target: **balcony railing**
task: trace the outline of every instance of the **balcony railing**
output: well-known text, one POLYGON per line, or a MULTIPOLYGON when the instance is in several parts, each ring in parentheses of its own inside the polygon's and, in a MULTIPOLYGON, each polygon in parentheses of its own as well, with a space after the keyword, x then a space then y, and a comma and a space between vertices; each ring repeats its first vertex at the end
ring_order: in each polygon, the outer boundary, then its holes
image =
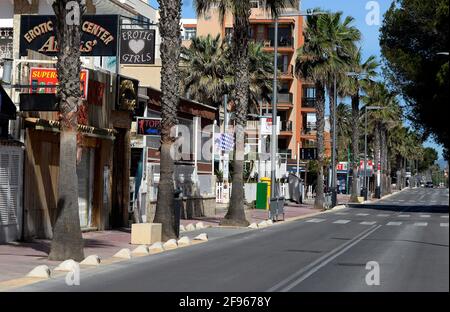
MULTIPOLYGON (((280 37, 278 41, 278 47, 281 48, 287 48, 294 47, 294 38, 292 37, 280 37)), ((267 38, 265 39, 253 39, 253 41, 260 44, 265 48, 274 48, 275 46, 275 42, 274 38, 267 38)))
POLYGON ((302 107, 311 108, 315 108, 316 98, 312 98, 304 97, 302 100, 302 107))
POLYGON ((294 71, 294 65, 290 65, 286 67, 288 68, 283 68, 283 66, 279 66, 279 71, 282 78, 287 76, 289 77, 293 77, 294 71))
POLYGON ((307 124, 306 122, 306 127, 303 128, 302 133, 304 135, 315 135, 317 131, 317 124, 314 122, 308 122, 307 124))
POLYGON ((293 131, 293 125, 292 121, 281 121, 280 127, 280 131, 284 131, 291 132, 293 131))
MULTIPOLYGON (((293 104, 293 94, 291 93, 277 93, 277 104, 293 104)), ((272 98, 272 94, 269 96, 271 100, 272 98)))

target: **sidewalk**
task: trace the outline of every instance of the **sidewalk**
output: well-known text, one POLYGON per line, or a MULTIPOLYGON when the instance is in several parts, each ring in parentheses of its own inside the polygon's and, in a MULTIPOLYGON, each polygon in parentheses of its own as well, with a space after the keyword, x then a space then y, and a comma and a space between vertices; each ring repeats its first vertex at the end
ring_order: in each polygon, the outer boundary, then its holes
MULTIPOLYGON (((22 278, 35 267, 39 265, 47 265, 51 268, 56 267, 61 261, 50 261, 47 259, 51 244, 51 240, 35 240, 32 242, 17 242, 0 245, 0 282, 17 278, 22 278)), ((122 230, 100 231, 83 233, 85 247, 84 252, 86 256, 95 254, 104 259, 111 257, 122 248, 134 249, 136 246, 130 244, 131 236, 130 229, 120 229, 122 230)), ((293 218, 314 213, 319 211, 306 204, 299 205, 288 202, 285 208, 285 219, 293 218)), ((212 218, 199 218, 188 220, 181 220, 181 224, 185 225, 192 223, 203 222, 205 225, 218 226, 220 221, 226 213, 226 208, 222 211, 212 218)), ((254 222, 258 223, 268 218, 268 211, 252 209, 246 211, 247 217, 250 223, 254 222)))

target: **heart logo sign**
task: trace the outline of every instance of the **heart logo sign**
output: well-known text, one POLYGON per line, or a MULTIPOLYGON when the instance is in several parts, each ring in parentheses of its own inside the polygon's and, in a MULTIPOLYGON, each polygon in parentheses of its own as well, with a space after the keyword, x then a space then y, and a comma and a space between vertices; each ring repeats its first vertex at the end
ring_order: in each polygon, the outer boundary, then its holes
POLYGON ((135 40, 133 39, 129 41, 129 48, 136 54, 137 54, 144 49, 145 45, 145 44, 144 40, 135 40))

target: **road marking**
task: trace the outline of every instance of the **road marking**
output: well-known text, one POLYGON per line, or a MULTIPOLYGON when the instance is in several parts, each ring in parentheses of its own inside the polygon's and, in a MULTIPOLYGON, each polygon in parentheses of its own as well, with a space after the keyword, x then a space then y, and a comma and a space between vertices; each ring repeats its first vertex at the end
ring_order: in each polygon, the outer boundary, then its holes
POLYGON ((364 213, 358 213, 357 216, 367 216, 370 214, 364 213))
POLYGON ((346 212, 336 212, 336 215, 347 215, 350 213, 346 212))
POLYGON ((423 226, 421 227, 426 226, 429 224, 426 222, 416 222, 412 225, 417 226, 423 226))
POLYGON ((410 217, 410 215, 404 214, 400 215, 397 217, 410 217))
POLYGON ((389 222, 388 221, 387 226, 398 226, 402 224, 402 222, 389 222))
POLYGON ((309 220, 305 221, 307 222, 314 223, 319 223, 325 221, 325 219, 314 218, 309 220))
POLYGON ((448 215, 445 215, 441 216, 441 218, 449 218, 449 216, 448 215))
POLYGON ((350 222, 350 220, 336 220, 338 221, 334 221, 333 223, 338 224, 346 224, 350 222))
POLYGON ((389 214, 379 214, 376 216, 381 217, 389 217, 389 214))
POLYGON ((420 215, 420 217, 424 218, 428 218, 431 216, 429 215, 420 215))
POLYGON ((360 224, 365 225, 373 225, 377 222, 375 221, 362 221, 364 222, 360 222, 360 224))
POLYGON ((301 269, 296 272, 289 277, 283 280, 268 290, 266 292, 272 292, 277 291, 286 292, 290 290, 296 286, 323 267, 333 260, 370 235, 382 226, 380 225, 374 226, 367 229, 349 241, 340 246, 337 247, 318 259, 301 269))
POLYGON ((440 226, 443 227, 449 227, 449 223, 440 223, 440 226))

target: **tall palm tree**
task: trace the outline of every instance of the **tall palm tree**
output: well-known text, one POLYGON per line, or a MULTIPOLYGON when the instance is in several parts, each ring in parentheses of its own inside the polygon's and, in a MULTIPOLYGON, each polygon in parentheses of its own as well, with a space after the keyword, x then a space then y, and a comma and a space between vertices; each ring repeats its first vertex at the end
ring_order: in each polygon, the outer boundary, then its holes
POLYGON ((76 5, 70 10, 66 9, 67 3, 75 1, 63 0, 57 0, 52 4, 56 17, 56 34, 59 47, 58 55, 57 68, 59 83, 57 94, 59 105, 61 126, 60 130, 60 158, 58 186, 57 218, 53 228, 53 238, 49 256, 49 260, 61 260, 72 259, 79 261, 84 258, 83 243, 80 225, 78 199, 78 182, 76 169, 77 145, 77 126, 78 109, 82 103, 79 84, 81 65, 79 48, 81 40, 81 19, 85 11, 84 0, 75 0, 76 5), (71 16, 76 16, 72 21, 71 16), (79 11, 74 14, 73 10, 79 11), (79 20, 75 19, 79 15, 79 20), (69 19, 73 22, 68 23, 69 19))
MULTIPOLYGON (((249 53, 248 48, 249 44, 250 24, 251 5, 250 1, 234 0, 195 0, 194 2, 198 15, 200 16, 211 10, 213 6, 217 8, 222 25, 226 13, 230 11, 233 15, 233 31, 231 51, 233 57, 234 81, 233 100, 235 104, 235 147, 233 165, 234 169, 232 179, 233 186, 230 204, 228 211, 225 217, 221 222, 222 225, 231 225, 246 226, 250 223, 246 220, 244 209, 244 181, 243 177, 244 169, 244 140, 248 106, 250 84, 249 65, 249 53)), ((296 0, 267 0, 263 2, 266 9, 270 10, 273 17, 277 17, 280 11, 287 4, 295 5, 296 0)))
MULTIPOLYGON (((296 61, 296 75, 301 78, 315 82, 317 96, 315 105, 318 125, 317 136, 318 158, 319 167, 316 191, 315 206, 317 208, 322 209, 324 200, 324 180, 323 176, 324 170, 324 132, 325 90, 329 91, 331 108, 334 102, 334 78, 336 75, 338 79, 345 74, 345 70, 350 59, 349 55, 355 48, 355 41, 360 40, 360 33, 355 27, 351 26, 354 18, 346 17, 343 21, 341 12, 336 13, 326 12, 329 14, 313 15, 307 17, 307 25, 304 30, 305 44, 299 49, 296 61)), ((317 8, 312 12, 319 12, 324 11, 317 8)))
MULTIPOLYGON (((352 61, 352 55, 356 49, 356 44, 361 38, 361 33, 357 27, 353 26, 354 18, 350 16, 343 17, 343 12, 336 12, 336 13, 325 15, 320 20, 320 26, 323 38, 323 47, 327 50, 328 60, 328 77, 326 85, 329 100, 330 120, 330 136, 334 138, 334 132, 337 131, 334 127, 334 117, 335 99, 334 82, 340 82, 346 75, 347 70, 352 61)), ((336 167, 336 163, 331 165, 336 167)), ((336 176, 336 171, 333 172, 336 176)))
POLYGON ((348 67, 348 71, 361 74, 361 80, 357 77, 350 77, 346 75, 341 79, 339 86, 339 92, 342 97, 351 97, 352 115, 352 141, 351 145, 352 149, 352 189, 350 201, 356 202, 359 195, 358 192, 358 179, 360 163, 360 125, 360 94, 362 85, 370 85, 377 76, 377 69, 379 65, 375 56, 368 57, 366 61, 362 61, 361 49, 355 49, 352 53, 352 61, 348 67))
POLYGON ((352 120, 351 107, 344 103, 340 103, 336 108, 336 124, 340 126, 337 129, 337 155, 339 156, 338 161, 340 160, 345 161, 344 155, 346 155, 351 142, 352 124, 352 120))
POLYGON ((399 123, 402 119, 402 113, 398 102, 394 93, 390 92, 384 84, 380 82, 374 83, 366 83, 364 87, 365 95, 361 98, 365 104, 371 106, 377 106, 382 107, 382 109, 368 112, 369 115, 368 120, 370 120, 369 126, 374 136, 374 147, 375 165, 380 164, 382 184, 381 186, 382 194, 384 194, 388 191, 387 184, 387 170, 388 166, 387 161, 387 153, 388 149, 387 144, 387 138, 389 130, 399 125, 399 123))
POLYGON ((154 223, 162 223, 162 239, 165 240, 177 237, 177 229, 175 228, 174 199, 174 161, 171 155, 171 149, 175 140, 171 132, 173 126, 178 123, 177 116, 177 111, 179 100, 179 82, 180 78, 179 67, 181 44, 181 32, 180 28, 181 8, 181 1, 177 0, 158 0, 160 11, 160 15, 159 28, 161 36, 161 42, 160 51, 162 64, 161 73, 161 115, 162 121, 160 159, 160 179, 158 187, 158 195, 154 223))

